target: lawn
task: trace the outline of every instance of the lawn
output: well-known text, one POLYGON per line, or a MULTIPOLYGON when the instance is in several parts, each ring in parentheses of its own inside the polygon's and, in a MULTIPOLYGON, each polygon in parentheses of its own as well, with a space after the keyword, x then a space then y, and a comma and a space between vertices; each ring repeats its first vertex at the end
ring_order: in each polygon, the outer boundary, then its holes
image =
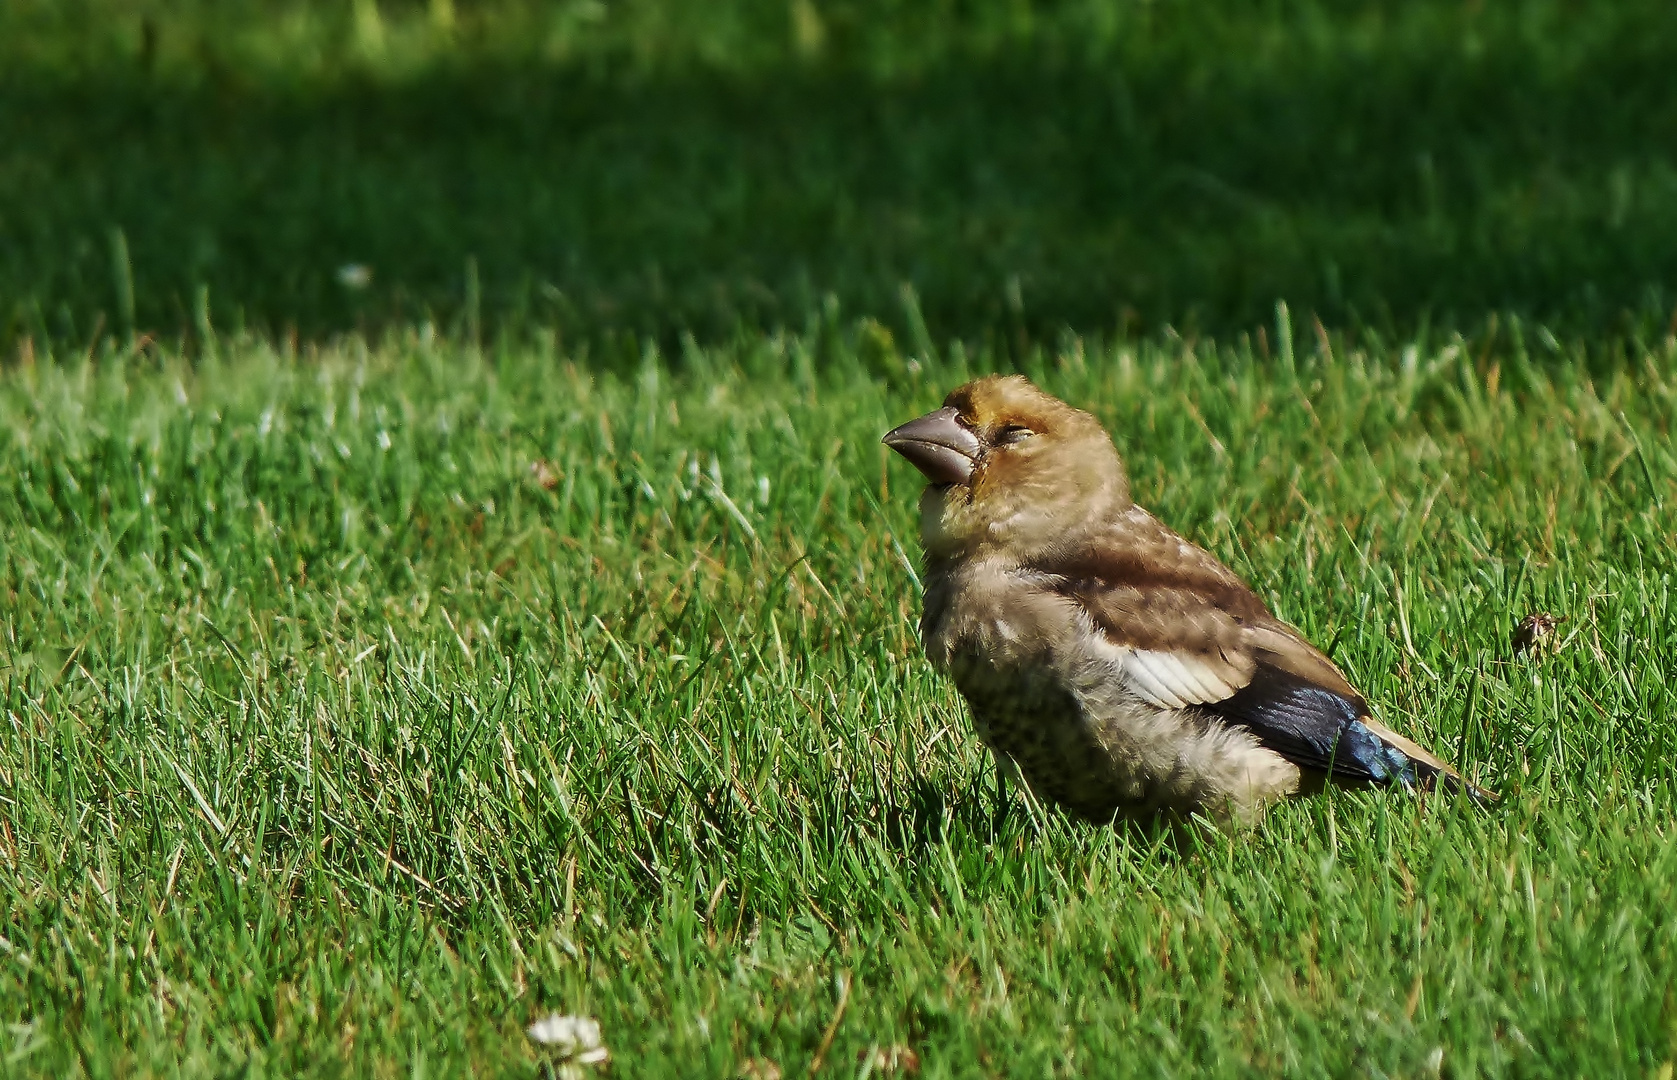
POLYGON ((1165 321, 1226 335, 1266 321, 1277 297, 1333 323, 1406 331, 1420 321, 1474 328, 1499 308, 1592 333, 1668 323, 1677 294, 1677 8, 1665 0, 1497 0, 1057 0, 162 0, 10 0, 0 7, 0 339, 53 336, 84 346, 102 330, 297 329, 303 336, 422 319, 560 327, 568 340, 599 343, 626 329, 664 341, 802 325, 825 300, 904 330, 897 287, 912 281, 936 336, 1052 336, 1060 327, 1151 332, 1165 321), (337 273, 347 265, 371 272, 365 287, 345 288, 337 273))
POLYGON ((549 1012, 598 1017, 614 1076, 1671 1076, 1677 1057, 1677 89, 1677 28, 1669 4, 901 2, 623 1, 16 0, 0 12, 0 1076, 556 1076, 574 1072, 525 1033, 549 1012), (1340 663, 1378 711, 1502 796, 1489 808, 1414 793, 1335 793, 1282 805, 1251 833, 1090 826, 998 796, 958 696, 919 653, 915 473, 878 440, 971 375, 1019 369, 1107 423, 1143 504, 1224 559, 1340 663), (1509 633, 1531 612, 1562 617, 1550 647, 1516 656, 1509 633))
POLYGON ((1049 388, 1095 409, 1117 434, 1142 500, 1246 574, 1277 610, 1333 649, 1385 719, 1446 750, 1504 798, 1488 810, 1405 794, 1345 794, 1286 805, 1251 836, 1096 828, 997 804, 955 691, 929 671, 915 643, 914 478, 876 439, 992 358, 953 348, 894 378, 868 376, 866 331, 789 336, 656 357, 622 376, 590 371, 539 345, 484 349, 409 333, 293 354, 258 340, 221 342, 194 365, 158 348, 13 365, 0 392, 4 612, 0 984, 10 1069, 41 1074, 538 1074, 524 1026, 548 1010, 598 1015, 618 1075, 732 1075, 749 1059, 850 1076, 888 1047, 911 1047, 924 1075, 1426 1074, 1441 1049, 1449 1075, 1661 1075, 1677 1053, 1672 974, 1677 963, 1677 593, 1676 344, 1612 357, 1607 372, 1518 325, 1496 338, 1387 344, 1329 335, 1266 361, 1248 343, 1084 341, 1026 364, 1049 388), (1564 616, 1559 654, 1514 659, 1507 638, 1518 616, 1540 610, 1564 616))

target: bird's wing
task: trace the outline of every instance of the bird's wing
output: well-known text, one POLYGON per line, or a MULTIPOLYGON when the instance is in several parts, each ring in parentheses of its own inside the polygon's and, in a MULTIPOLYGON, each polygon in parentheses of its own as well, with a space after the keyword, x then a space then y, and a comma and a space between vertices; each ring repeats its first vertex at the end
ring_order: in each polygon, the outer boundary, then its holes
POLYGON ((1045 561, 1032 568, 1051 577, 1054 589, 1080 606, 1106 641, 1117 649, 1122 676, 1134 694, 1162 708, 1199 708, 1224 722, 1248 730, 1261 744, 1304 768, 1352 782, 1413 782, 1421 775, 1440 774, 1460 780, 1455 770, 1431 753, 1371 718, 1366 702, 1328 658, 1287 625, 1271 615, 1261 600, 1229 569, 1143 512, 1132 510, 1120 527, 1096 543, 1045 561))

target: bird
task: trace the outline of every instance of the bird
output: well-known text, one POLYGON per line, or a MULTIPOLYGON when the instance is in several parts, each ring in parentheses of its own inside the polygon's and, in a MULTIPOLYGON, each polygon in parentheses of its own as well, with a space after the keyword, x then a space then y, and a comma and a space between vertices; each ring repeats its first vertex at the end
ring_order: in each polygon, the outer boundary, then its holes
POLYGON ((1197 815, 1250 825, 1286 796, 1337 786, 1450 786, 1480 801, 1495 798, 1424 747, 1374 718, 1365 699, 1326 655, 1272 611, 1235 572, 1134 503, 1122 459, 1097 418, 1050 395, 1021 375, 991 375, 951 391, 941 408, 888 431, 882 441, 926 476, 918 517, 924 558, 921 642, 933 668, 951 677, 1002 777, 1022 781, 1031 796, 1094 822, 1197 815))

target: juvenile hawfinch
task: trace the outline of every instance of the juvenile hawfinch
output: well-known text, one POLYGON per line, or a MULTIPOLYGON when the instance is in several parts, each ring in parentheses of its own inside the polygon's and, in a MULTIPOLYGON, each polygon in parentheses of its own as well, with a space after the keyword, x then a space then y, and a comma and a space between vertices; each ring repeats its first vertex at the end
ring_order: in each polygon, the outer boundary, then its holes
POLYGON ((1230 569, 1132 503, 1126 475, 1113 443, 1095 418, 1044 393, 1022 376, 991 376, 956 389, 939 409, 888 432, 883 441, 920 470, 930 482, 920 499, 920 527, 926 562, 922 641, 934 667, 950 675, 971 709, 974 726, 1005 774, 1021 775, 1033 794, 1092 820, 1198 811, 1249 822, 1278 798, 1331 781, 1353 785, 1422 784, 1444 780, 1484 797, 1443 760, 1373 718, 1363 697, 1328 658, 1270 610, 1230 569))

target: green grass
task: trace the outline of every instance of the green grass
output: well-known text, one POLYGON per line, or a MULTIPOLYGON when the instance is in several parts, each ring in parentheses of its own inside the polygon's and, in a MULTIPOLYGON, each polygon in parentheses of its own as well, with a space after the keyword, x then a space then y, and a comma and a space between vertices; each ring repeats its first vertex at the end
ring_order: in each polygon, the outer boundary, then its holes
POLYGON ((159 347, 37 356, 0 380, 0 1005, 3 1072, 24 1075, 540 1075, 522 1027, 549 1009, 598 1015, 619 1076, 732 1075, 751 1058, 803 1075, 827 1041, 823 1075, 857 1075, 870 1048, 912 1047, 925 1075, 1420 1075, 1479 1076, 1667 1076, 1677 1049, 1677 707, 1677 458, 1677 341, 1592 357, 1522 323, 1489 337, 1403 341, 1271 331, 1269 361, 1247 341, 1077 339, 1023 362, 1047 387, 1096 411, 1118 436, 1141 501, 1224 558, 1339 659, 1385 719, 1445 751, 1504 797, 1488 811, 1405 794, 1340 794, 1283 806, 1249 837, 1196 831, 1183 840, 994 808, 990 774, 952 688, 930 672, 915 643, 914 478, 876 439, 997 358, 977 346, 903 358, 866 326, 752 337, 610 374, 544 344, 477 347, 416 332, 289 351, 253 338, 211 342, 197 364, 159 347), (1533 609, 1566 616, 1559 655, 1521 661, 1508 655, 1512 622, 1533 609))
POLYGON ((546 1011, 598 1015, 619 1076, 885 1074, 872 1055, 908 1047, 925 1075, 1670 1077, 1677 1054, 1677 337, 1677 9, 1664 2, 901 0, 10 0, 0 19, 0 1076, 533 1076, 561 1073, 523 1034, 546 1011), (1018 368, 1102 417, 1120 440, 1140 501, 1223 557, 1342 663, 1380 712, 1504 795, 1486 811, 1401 793, 1336 794, 1281 807, 1252 835, 1095 828, 997 803, 955 692, 928 670, 916 642, 915 478, 877 439, 972 373, 1018 368), (1528 611, 1564 615, 1559 654, 1515 659, 1507 635, 1528 611))
POLYGON ((1499 308, 1588 333, 1665 332, 1677 296, 1677 9, 1666 0, 1466 2, 1459 0, 1209 0, 1193 3, 1134 0, 708 0, 13 0, 0 7, 0 347, 26 337, 84 347, 105 331, 204 336, 205 325, 318 335, 434 319, 440 326, 552 326, 596 345, 621 331, 725 341, 737 328, 801 328, 826 300, 906 330, 897 288, 912 283, 935 335, 991 336, 1017 358, 1061 329, 1151 331, 1166 323, 1224 334, 1264 321, 1277 296, 1336 325, 1367 324, 1404 337, 1423 324, 1471 326, 1499 308), (372 270, 366 289, 345 288, 337 272, 352 263, 372 270))

